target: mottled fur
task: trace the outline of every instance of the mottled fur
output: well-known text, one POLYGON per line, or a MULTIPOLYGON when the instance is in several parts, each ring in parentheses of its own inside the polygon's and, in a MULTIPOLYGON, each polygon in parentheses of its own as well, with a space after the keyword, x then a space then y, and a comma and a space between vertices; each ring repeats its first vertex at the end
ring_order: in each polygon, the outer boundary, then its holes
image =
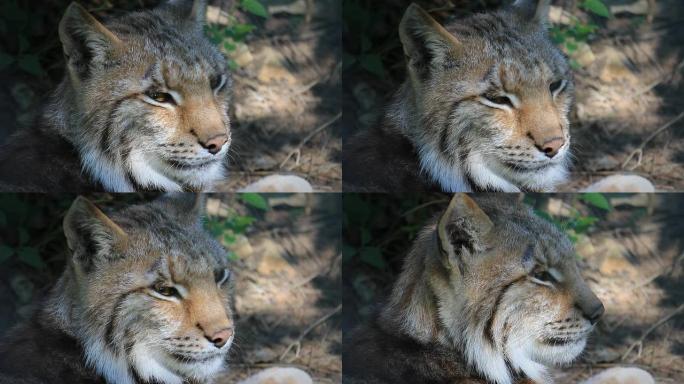
POLYGON ((233 336, 232 311, 230 305, 230 282, 225 251, 203 228, 200 219, 202 200, 187 195, 162 198, 151 203, 131 206, 107 216, 85 199, 78 197, 65 217, 64 228, 71 254, 65 271, 31 321, 14 329, 0 345, 0 382, 36 384, 52 383, 101 383, 118 384, 151 383, 177 384, 186 383, 208 383, 224 367, 233 336), (214 344, 208 339, 220 332, 229 336, 223 345, 214 344), (174 287, 171 296, 160 293, 164 287, 174 287))
POLYGON ((345 339, 343 357, 345 383, 417 383, 421 382, 458 384, 475 383, 509 384, 514 383, 548 383, 547 366, 569 363, 579 355, 594 324, 603 311, 603 307, 579 274, 573 248, 568 238, 550 223, 536 216, 513 196, 477 196, 475 202, 466 195, 455 195, 442 217, 426 227, 413 244, 390 296, 371 323, 360 327, 345 339), (554 276, 552 280, 546 280, 544 273, 554 276))
POLYGON ((210 190, 214 182, 224 178, 230 139, 228 108, 231 80, 224 57, 203 34, 206 0, 169 0, 155 9, 129 13, 100 23, 79 5, 71 3, 60 23, 59 32, 67 64, 65 78, 51 96, 40 120, 32 130, 19 133, 0 149, 0 186, 3 190, 36 191, 64 191, 104 189, 110 191, 161 190, 165 191, 210 190), (17 173, 17 169, 27 168, 26 162, 34 172, 17 173), (217 153, 211 153, 209 143, 216 143, 217 153), (61 143, 59 152, 50 147, 56 142, 61 143))
POLYGON ((345 190, 373 190, 396 191, 416 189, 416 185, 446 191, 501 191, 512 192, 524 190, 549 191, 565 179, 569 160, 570 137, 568 115, 573 99, 573 80, 567 60, 549 39, 546 24, 549 0, 519 0, 514 4, 494 12, 479 14, 440 25, 418 6, 413 4, 407 9, 399 28, 407 63, 407 78, 390 104, 382 125, 348 140, 345 150, 345 190), (400 182, 387 182, 379 175, 396 175, 400 182), (410 144, 410 149, 392 144, 402 140, 410 144), (395 140, 377 139, 383 136, 397 136, 395 140), (395 159, 403 166, 394 167, 395 159), (374 145, 383 141, 389 144, 374 145))

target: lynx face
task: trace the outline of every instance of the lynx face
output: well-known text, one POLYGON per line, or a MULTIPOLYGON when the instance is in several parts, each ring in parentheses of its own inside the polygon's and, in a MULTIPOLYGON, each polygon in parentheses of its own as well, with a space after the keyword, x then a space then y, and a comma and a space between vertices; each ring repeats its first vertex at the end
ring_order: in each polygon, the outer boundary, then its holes
POLYGON ((569 161, 570 137, 568 115, 573 99, 573 80, 568 63, 560 51, 552 45, 546 31, 547 1, 520 0, 509 8, 496 12, 477 15, 441 26, 416 4, 408 8, 400 25, 400 34, 407 58, 409 79, 402 90, 402 97, 411 99, 416 117, 404 116, 409 122, 406 134, 413 140, 418 150, 423 170, 447 191, 488 190, 512 191, 527 190, 549 190, 564 179, 569 161))
POLYGON ((109 218, 85 199, 80 198, 74 203, 65 220, 65 230, 73 256, 72 268, 64 278, 80 292, 74 299, 73 324, 86 349, 86 360, 111 383, 132 383, 136 377, 150 382, 179 383, 189 380, 207 382, 223 368, 234 334, 229 292, 231 283, 224 250, 202 230, 196 211, 201 203, 187 201, 166 198, 148 205, 131 207, 109 218))
POLYGON ((223 177, 225 161, 231 141, 228 106, 231 81, 225 57, 202 34, 207 2, 198 0, 193 3, 188 1, 171 1, 154 10, 131 13, 102 24, 78 5, 72 3, 60 23, 60 36, 67 61, 68 78, 61 88, 69 88, 75 95, 73 100, 58 100, 54 102, 76 116, 65 116, 71 129, 70 135, 80 152, 84 168, 109 191, 126 191, 149 189, 179 191, 184 189, 201 190, 210 188, 213 182, 223 177))
POLYGON ((548 381, 546 367, 571 362, 581 353, 591 330, 604 311, 602 303, 591 291, 579 273, 573 248, 568 238, 551 224, 533 214, 530 209, 510 197, 498 196, 473 200, 465 194, 456 194, 436 225, 427 227, 410 252, 390 300, 383 313, 383 320, 391 327, 397 327, 405 334, 425 343, 437 343, 461 351, 470 366, 494 384, 512 384, 521 374, 539 383, 548 381))

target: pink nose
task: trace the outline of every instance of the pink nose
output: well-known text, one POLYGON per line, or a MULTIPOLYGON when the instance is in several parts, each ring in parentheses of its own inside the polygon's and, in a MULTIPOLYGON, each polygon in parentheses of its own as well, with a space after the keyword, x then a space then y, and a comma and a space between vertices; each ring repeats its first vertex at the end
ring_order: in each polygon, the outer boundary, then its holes
POLYGON ((225 144, 229 138, 225 134, 221 134, 211 138, 205 142, 200 141, 200 144, 212 154, 215 154, 219 152, 225 144))
POLYGON ((226 328, 217 332, 210 336, 205 336, 207 340, 214 344, 218 349, 224 346, 233 334, 233 328, 226 328))

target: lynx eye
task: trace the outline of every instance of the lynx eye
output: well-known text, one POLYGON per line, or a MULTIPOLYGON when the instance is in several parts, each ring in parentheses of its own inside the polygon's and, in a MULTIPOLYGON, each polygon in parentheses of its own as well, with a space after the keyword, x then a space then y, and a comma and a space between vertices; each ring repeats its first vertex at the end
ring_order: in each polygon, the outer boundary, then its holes
POLYGON ((485 96, 485 98, 495 104, 507 105, 511 107, 513 106, 513 102, 511 100, 508 96, 485 96))
POLYGON ((178 291, 175 287, 166 285, 162 283, 156 283, 153 287, 154 291, 158 293, 163 296, 170 297, 180 297, 180 295, 178 291))
POLYGON ((539 270, 532 272, 531 277, 533 282, 539 284, 548 286, 552 286, 553 283, 557 282, 557 279, 547 270, 539 270))
POLYGON ((169 104, 175 104, 175 100, 171 94, 170 93, 155 91, 149 91, 145 93, 147 97, 158 103, 169 104))
POLYGON ((226 76, 224 75, 217 75, 219 76, 215 76, 210 79, 210 85, 213 90, 217 93, 222 90, 226 83, 226 76))
POLYGON ((555 96, 559 93, 565 88, 566 82, 565 80, 558 80, 553 82, 552 82, 549 87, 550 90, 553 95, 554 96, 555 96))
POLYGON ((225 269, 221 269, 214 272, 215 280, 218 286, 220 286, 224 283, 230 278, 231 274, 231 273, 227 268, 225 269))

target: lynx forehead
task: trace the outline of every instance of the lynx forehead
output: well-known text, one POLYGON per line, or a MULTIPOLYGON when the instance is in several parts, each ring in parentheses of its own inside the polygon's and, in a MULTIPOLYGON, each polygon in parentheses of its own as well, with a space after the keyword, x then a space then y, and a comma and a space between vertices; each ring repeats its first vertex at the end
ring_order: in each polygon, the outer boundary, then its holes
POLYGON ((570 137, 568 115, 573 99, 573 80, 567 60, 549 39, 546 29, 548 0, 519 0, 510 6, 495 12, 479 14, 443 25, 438 24, 428 13, 414 3, 409 7, 400 23, 400 36, 407 59, 408 78, 400 90, 390 110, 390 118, 416 146, 422 170, 445 191, 494 190, 510 192, 524 190, 551 190, 565 178, 569 161, 570 137))
POLYGON ((67 63, 67 76, 53 97, 48 113, 52 120, 62 122, 61 132, 79 151, 83 169, 108 191, 129 191, 145 189, 173 191, 210 189, 214 182, 223 178, 231 137, 228 107, 231 80, 224 57, 202 33, 206 10, 206 0, 190 1, 167 1, 155 9, 131 13, 101 23, 80 6, 72 2, 58 28, 67 63))

